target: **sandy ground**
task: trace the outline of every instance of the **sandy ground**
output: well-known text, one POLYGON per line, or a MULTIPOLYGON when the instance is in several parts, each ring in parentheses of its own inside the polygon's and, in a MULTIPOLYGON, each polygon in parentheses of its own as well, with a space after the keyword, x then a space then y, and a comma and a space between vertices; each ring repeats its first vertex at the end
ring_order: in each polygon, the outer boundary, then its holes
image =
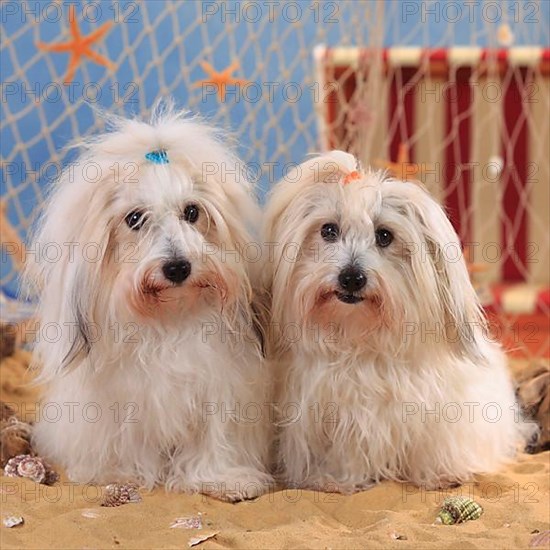
MULTIPOLYGON (((24 517, 25 524, 14 528, 0 527, 0 541, 3 549, 46 548, 96 549, 103 548, 151 548, 184 549, 193 537, 217 533, 216 537, 200 544, 199 548, 385 548, 436 548, 440 549, 509 548, 530 548, 550 527, 550 452, 537 455, 520 455, 516 461, 498 474, 480 477, 477 483, 453 490, 452 494, 467 494, 474 497, 485 509, 481 519, 456 526, 433 525, 442 499, 449 493, 426 492, 412 486, 386 482, 368 491, 349 496, 301 491, 275 491, 257 500, 231 505, 198 495, 167 494, 162 490, 142 492, 143 502, 112 508, 99 507, 101 488, 75 485, 62 478, 56 486, 48 487, 26 480, 1 477, 1 517, 16 515, 24 517), (201 530, 170 528, 176 518, 200 515, 204 526, 201 530)), ((25 367, 29 355, 19 351, 16 356, 2 361, 0 399, 19 404, 36 402, 36 391, 22 386, 27 378, 25 367)), ((550 548, 550 539, 540 541, 538 547, 550 548)))

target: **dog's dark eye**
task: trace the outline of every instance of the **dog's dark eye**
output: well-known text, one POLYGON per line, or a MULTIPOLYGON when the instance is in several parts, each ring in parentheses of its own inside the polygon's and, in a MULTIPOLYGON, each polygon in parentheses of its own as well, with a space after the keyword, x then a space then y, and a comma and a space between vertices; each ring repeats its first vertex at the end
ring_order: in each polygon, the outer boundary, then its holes
POLYGON ((141 229, 147 218, 142 211, 134 211, 127 215, 125 219, 126 223, 130 229, 136 231, 141 229))
POLYGON ((340 233, 340 229, 338 225, 334 223, 325 223, 322 227, 320 232, 323 239, 328 242, 335 242, 338 238, 340 233))
POLYGON ((190 204, 185 207, 184 214, 184 220, 192 224, 193 224, 198 220, 199 216, 199 207, 194 204, 190 204))
POLYGON ((392 242, 394 238, 393 234, 389 230, 382 228, 376 230, 375 235, 376 242, 377 246, 384 248, 385 247, 389 246, 392 242))

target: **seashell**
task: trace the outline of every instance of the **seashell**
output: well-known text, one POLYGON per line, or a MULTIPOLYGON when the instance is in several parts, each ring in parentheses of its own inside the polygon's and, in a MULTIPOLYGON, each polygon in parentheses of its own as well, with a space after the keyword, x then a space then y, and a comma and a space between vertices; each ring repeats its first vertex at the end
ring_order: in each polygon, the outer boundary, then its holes
POLYGON ((201 513, 197 516, 193 516, 176 518, 174 522, 170 526, 170 528, 191 529, 202 529, 202 522, 201 513))
POLYGON ((24 523, 24 518, 19 516, 10 516, 3 519, 3 523, 7 528, 11 528, 24 523))
POLYGON ((531 539, 529 546, 530 548, 543 547, 548 547, 550 544, 550 529, 542 532, 537 532, 531 539))
POLYGON ((188 546, 191 547, 198 545, 208 540, 216 537, 219 533, 219 531, 196 537, 191 538, 188 542, 188 546))
POLYGON ((478 519, 483 514, 483 509, 476 501, 464 496, 453 496, 445 499, 435 523, 450 525, 466 522, 466 521, 478 519))
POLYGON ((114 507, 129 503, 135 503, 140 502, 142 498, 138 490, 138 486, 132 483, 128 483, 122 484, 118 483, 108 484, 100 506, 110 507, 114 507))
POLYGON ((27 456, 18 462, 17 468, 17 472, 20 477, 28 478, 38 483, 42 483, 46 477, 46 469, 43 463, 38 457, 27 456))
POLYGON ((18 455, 10 459, 4 467, 4 474, 9 477, 17 477, 28 478, 38 483, 42 483, 48 485, 55 483, 59 478, 58 474, 54 471, 46 461, 39 457, 26 454, 28 455, 18 455))
POLYGON ((90 509, 86 509, 84 510, 83 510, 81 515, 84 517, 93 519, 101 517, 99 513, 94 510, 90 509))

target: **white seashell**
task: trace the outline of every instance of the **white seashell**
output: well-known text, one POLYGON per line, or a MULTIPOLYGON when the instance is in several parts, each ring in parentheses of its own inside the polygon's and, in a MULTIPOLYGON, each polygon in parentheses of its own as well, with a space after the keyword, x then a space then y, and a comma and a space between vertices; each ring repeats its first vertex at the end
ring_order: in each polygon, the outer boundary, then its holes
POLYGON ((93 510, 89 509, 84 509, 86 510, 83 510, 81 515, 84 517, 93 519, 101 517, 99 513, 93 510))
POLYGON ((192 529, 202 529, 202 519, 200 515, 196 516, 193 516, 177 518, 172 524, 169 528, 192 529))
POLYGON ((11 528, 20 525, 24 523, 24 518, 19 516, 10 516, 3 519, 3 523, 7 528, 11 528))
POLYGON ((212 538, 216 537, 219 533, 220 532, 214 532, 212 533, 192 538, 188 541, 188 546, 191 547, 195 546, 212 538))

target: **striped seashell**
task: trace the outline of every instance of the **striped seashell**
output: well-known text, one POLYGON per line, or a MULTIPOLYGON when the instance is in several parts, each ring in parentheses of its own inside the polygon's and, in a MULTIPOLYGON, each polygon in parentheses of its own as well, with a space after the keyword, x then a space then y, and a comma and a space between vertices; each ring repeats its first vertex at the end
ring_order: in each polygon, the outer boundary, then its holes
POLYGON ((42 483, 46 477, 46 469, 43 463, 38 457, 27 456, 18 463, 17 467, 17 471, 20 477, 28 478, 38 483, 42 483))
POLYGON ((4 467, 4 474, 9 477, 19 477, 31 479, 35 482, 50 485, 56 482, 59 478, 58 474, 54 471, 46 461, 39 457, 26 454, 28 455, 18 455, 10 459, 4 467))
POLYGON ((438 516, 435 522, 440 524, 451 525, 477 519, 482 515, 483 509, 476 501, 464 496, 453 496, 445 499, 438 516))
POLYGON ((142 500, 138 490, 138 486, 132 483, 126 483, 122 484, 118 483, 108 484, 100 506, 110 507, 114 507, 129 503, 136 503, 142 500))

